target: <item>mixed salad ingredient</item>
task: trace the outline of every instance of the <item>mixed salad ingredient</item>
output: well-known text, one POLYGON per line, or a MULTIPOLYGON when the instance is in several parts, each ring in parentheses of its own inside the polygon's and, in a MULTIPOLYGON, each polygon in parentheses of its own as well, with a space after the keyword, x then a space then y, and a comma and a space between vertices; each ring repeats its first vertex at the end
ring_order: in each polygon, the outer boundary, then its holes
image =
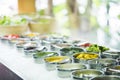
POLYGON ((13 18, 12 18, 8 16, 3 16, 0 20, 0 25, 10 25, 23 24, 27 22, 28 21, 24 18, 15 18, 17 19, 13 18))
POLYGON ((89 43, 83 43, 85 44, 81 44, 80 47, 88 47, 93 44, 89 43))
POLYGON ((33 55, 35 59, 36 58, 40 58, 46 56, 51 56, 56 54, 57 56, 57 53, 55 52, 44 52, 38 51, 33 55))
POLYGON ((100 46, 96 44, 93 44, 86 48, 86 51, 91 52, 103 52, 109 50, 109 48, 102 46, 100 46))
POLYGON ((53 57, 49 57, 45 58, 45 61, 50 62, 57 62, 55 63, 62 62, 63 60, 63 63, 65 59, 69 59, 68 58, 67 56, 51 56, 53 57))
POLYGON ((119 65, 112 68, 115 68, 113 69, 120 70, 120 66, 119 65))
POLYGON ((8 34, 10 35, 5 35, 4 38, 9 39, 16 39, 21 37, 17 34, 8 34))
POLYGON ((35 37, 39 35, 36 33, 30 33, 25 35, 28 37, 35 37))
POLYGON ((78 53, 73 56, 78 59, 83 59, 87 60, 90 59, 94 59, 98 58, 98 54, 92 53, 80 52, 82 53, 78 53))

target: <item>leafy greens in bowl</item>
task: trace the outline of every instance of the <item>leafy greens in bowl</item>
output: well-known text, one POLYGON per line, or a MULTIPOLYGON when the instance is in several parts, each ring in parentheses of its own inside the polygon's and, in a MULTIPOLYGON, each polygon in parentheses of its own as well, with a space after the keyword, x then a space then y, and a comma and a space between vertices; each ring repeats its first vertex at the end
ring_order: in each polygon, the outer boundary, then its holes
POLYGON ((0 20, 0 25, 18 25, 27 23, 27 20, 24 18, 16 17, 12 17, 14 18, 7 16, 3 16, 0 20))
POLYGON ((24 33, 28 30, 28 23, 26 19, 18 17, 12 17, 4 16, 0 18, 0 35, 4 35, 13 34, 20 34, 20 35, 24 33))
POLYGON ((100 46, 96 44, 93 44, 86 48, 86 51, 91 52, 104 52, 110 49, 104 46, 100 46))

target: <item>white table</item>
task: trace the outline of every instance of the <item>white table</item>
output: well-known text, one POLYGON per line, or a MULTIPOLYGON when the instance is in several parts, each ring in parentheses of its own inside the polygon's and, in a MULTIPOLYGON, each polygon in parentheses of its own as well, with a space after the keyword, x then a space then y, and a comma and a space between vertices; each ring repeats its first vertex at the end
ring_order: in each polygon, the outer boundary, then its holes
POLYGON ((6 66, 11 70, 17 74, 19 76, 25 80, 72 80, 69 78, 60 78, 57 76, 57 72, 56 70, 52 71, 48 71, 45 69, 45 65, 43 64, 39 64, 35 63, 33 58, 31 57, 27 57, 23 54, 25 53, 18 52, 15 48, 9 46, 2 43, 0 43, 0 62, 4 64, 6 66))

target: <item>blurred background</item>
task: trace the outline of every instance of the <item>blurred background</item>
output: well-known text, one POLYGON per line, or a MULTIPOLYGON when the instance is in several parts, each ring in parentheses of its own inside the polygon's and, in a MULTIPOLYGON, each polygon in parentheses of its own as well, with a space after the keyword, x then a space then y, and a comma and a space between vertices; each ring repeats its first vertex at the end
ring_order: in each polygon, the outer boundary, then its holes
MULTIPOLYGON (((11 0, 0 0, 0 16, 7 15, 7 16, 25 13, 27 13, 24 6, 25 1, 28 3, 27 8, 32 9, 33 7, 33 11, 31 12, 36 12, 38 15, 43 16, 43 15, 50 16, 54 17, 56 23, 55 26, 56 27, 55 32, 66 35, 70 36, 73 39, 83 39, 87 41, 96 43, 107 46, 112 47, 110 48, 120 49, 119 45, 120 45, 120 5, 120 0, 11 0), (18 6, 22 5, 23 7, 22 9, 18 6)), ((28 11, 29 13, 29 10, 28 11)))

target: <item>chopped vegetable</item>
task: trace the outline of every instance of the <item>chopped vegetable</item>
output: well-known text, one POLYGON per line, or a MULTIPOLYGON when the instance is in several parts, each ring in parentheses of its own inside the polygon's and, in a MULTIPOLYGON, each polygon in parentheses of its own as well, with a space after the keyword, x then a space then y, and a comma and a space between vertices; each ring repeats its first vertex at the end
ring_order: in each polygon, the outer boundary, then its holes
POLYGON ((57 54, 56 52, 44 52, 38 51, 32 56, 35 58, 40 58, 46 56, 58 55, 57 54))
POLYGON ((3 36, 8 39, 15 39, 21 37, 19 35, 15 34, 12 34, 8 35, 3 36))
POLYGON ((37 37, 39 34, 40 33, 28 33, 24 35, 23 36, 31 38, 37 37))
POLYGON ((35 37, 37 35, 33 33, 31 33, 26 35, 29 37, 35 37))
POLYGON ((89 52, 103 52, 108 50, 110 49, 103 46, 100 46, 96 44, 93 44, 91 45, 85 49, 89 52))
POLYGON ((80 45, 82 47, 88 47, 92 44, 90 43, 85 43, 80 45))
POLYGON ((79 53, 75 54, 75 58, 79 59, 83 59, 87 60, 90 59, 94 59, 98 58, 98 54, 93 53, 89 53, 83 52, 81 53, 79 53))
POLYGON ((55 63, 63 62, 67 59, 69 59, 69 57, 65 56, 51 56, 53 57, 49 57, 45 58, 45 61, 50 62, 54 62, 52 63, 56 62, 55 63))
POLYGON ((24 18, 19 18, 15 19, 8 16, 3 16, 0 20, 0 25, 10 25, 23 24, 27 22, 28 21, 24 18))

